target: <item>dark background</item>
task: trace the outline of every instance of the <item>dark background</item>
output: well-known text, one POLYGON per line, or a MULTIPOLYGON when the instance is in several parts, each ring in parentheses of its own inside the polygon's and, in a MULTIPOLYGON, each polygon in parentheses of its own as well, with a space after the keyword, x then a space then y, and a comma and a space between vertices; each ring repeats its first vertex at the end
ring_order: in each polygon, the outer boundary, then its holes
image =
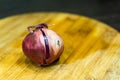
POLYGON ((54 11, 63 12, 67 12, 77 14, 83 15, 89 17, 94 18, 110 25, 114 28, 116 28, 119 32, 120 30, 120 0, 0 0, 0 18, 2 18, 13 15, 25 13, 34 12, 48 11, 52 12, 54 11))

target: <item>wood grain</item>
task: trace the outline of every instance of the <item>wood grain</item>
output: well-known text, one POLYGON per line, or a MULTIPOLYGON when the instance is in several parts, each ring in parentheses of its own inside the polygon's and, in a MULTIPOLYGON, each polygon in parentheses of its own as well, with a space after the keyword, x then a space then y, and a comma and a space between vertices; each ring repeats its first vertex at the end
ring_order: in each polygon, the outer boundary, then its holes
POLYGON ((30 14, 25 14, 8 17, 0 20, 0 38, 1 36, 0 43, 0 80, 120 80, 120 36, 119 32, 112 28, 110 26, 100 22, 93 19, 78 15, 65 13, 28 13, 30 14), (62 37, 64 41, 65 49, 58 62, 54 63, 51 65, 44 67, 37 66, 24 56, 21 46, 22 41, 27 34, 28 34, 27 27, 32 25, 36 25, 43 22, 49 24, 49 28, 57 32, 62 37))

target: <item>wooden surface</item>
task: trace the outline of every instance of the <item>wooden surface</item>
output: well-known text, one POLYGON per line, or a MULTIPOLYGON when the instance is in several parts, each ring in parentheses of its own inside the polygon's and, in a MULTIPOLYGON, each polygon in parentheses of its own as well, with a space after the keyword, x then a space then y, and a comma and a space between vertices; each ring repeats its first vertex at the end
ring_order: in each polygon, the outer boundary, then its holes
POLYGON ((0 20, 0 80, 120 80, 120 36, 119 32, 113 29, 109 26, 98 21, 92 19, 77 15, 64 13, 29 13, 31 14, 26 14, 8 17, 0 20), (65 49, 58 62, 46 67, 42 67, 38 66, 33 63, 27 58, 24 55, 22 51, 21 44, 24 37, 28 34, 27 27, 31 25, 36 25, 40 23, 44 22, 48 24, 50 29, 54 30, 55 31, 59 34, 60 34, 64 41, 65 49))

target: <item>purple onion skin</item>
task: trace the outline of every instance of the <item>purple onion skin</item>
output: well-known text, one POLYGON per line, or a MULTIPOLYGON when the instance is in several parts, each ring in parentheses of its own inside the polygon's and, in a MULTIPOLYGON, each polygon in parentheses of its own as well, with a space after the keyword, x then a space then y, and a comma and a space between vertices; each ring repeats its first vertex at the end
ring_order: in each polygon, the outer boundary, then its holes
POLYGON ((34 28, 36 29, 32 31, 30 30, 29 29, 30 33, 24 38, 22 45, 22 48, 24 53, 30 60, 39 65, 48 65, 52 63, 59 58, 62 53, 64 49, 64 46, 63 41, 59 35, 55 32, 47 28, 47 25, 43 23, 44 24, 37 25, 39 26, 33 26, 29 28, 34 28))

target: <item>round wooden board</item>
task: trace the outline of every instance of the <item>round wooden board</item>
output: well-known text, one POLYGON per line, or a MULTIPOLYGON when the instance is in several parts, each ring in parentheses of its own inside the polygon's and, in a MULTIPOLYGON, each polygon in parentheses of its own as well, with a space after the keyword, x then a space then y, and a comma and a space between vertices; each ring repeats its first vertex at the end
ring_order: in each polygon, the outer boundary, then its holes
POLYGON ((113 29, 109 26, 98 21, 78 15, 65 13, 30 13, 28 14, 18 15, 5 18, 0 20, 0 38, 1 36, 0 43, 0 80, 120 80, 120 36, 119 32, 113 29), (58 62, 54 63, 51 65, 45 67, 41 67, 36 65, 33 63, 27 58, 24 55, 21 47, 22 41, 27 34, 28 34, 27 27, 32 25, 36 25, 43 22, 49 24, 49 29, 51 29, 58 33, 62 37, 64 41, 65 49, 58 62))

